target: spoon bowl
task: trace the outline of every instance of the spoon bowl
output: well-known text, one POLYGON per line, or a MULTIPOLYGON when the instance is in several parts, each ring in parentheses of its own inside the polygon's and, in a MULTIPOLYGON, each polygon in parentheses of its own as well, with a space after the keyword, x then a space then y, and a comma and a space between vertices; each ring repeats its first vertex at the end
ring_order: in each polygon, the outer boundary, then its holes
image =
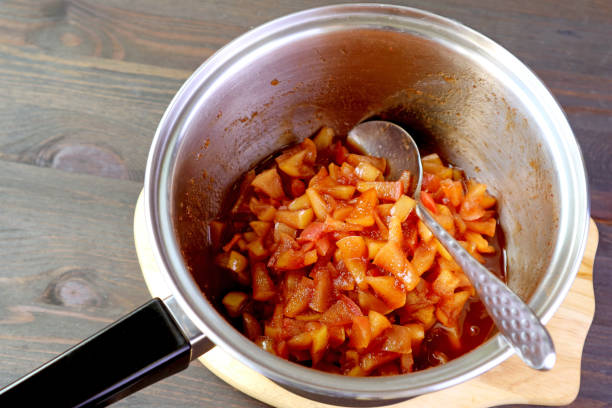
POLYGON ((421 182, 423 173, 419 150, 414 140, 405 129, 388 121, 368 121, 355 126, 348 134, 347 141, 350 146, 367 154, 387 158, 389 170, 387 178, 396 180, 405 169, 411 173, 410 189, 407 193, 416 199, 416 214, 432 232, 461 268, 472 284, 496 326, 505 339, 528 366, 538 370, 549 370, 554 366, 556 355, 553 342, 548 331, 527 305, 500 280, 469 254, 432 216, 420 200, 421 182))

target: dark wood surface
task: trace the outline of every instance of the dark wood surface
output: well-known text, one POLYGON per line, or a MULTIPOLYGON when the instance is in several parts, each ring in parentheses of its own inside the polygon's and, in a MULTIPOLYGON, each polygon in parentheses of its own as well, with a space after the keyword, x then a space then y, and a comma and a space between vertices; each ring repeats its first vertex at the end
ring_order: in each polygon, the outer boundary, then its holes
MULTIPOLYGON (((157 123, 175 92, 194 69, 221 46, 250 28, 287 13, 332 2, 325 1, 233 0, 222 1, 166 0, 1 0, 0 5, 0 386, 17 378, 146 301, 149 296, 138 266, 132 237, 132 214, 142 183, 147 154, 157 123)), ((594 271, 597 312, 584 349, 581 391, 572 407, 612 407, 612 259, 612 4, 609 0, 535 1, 438 0, 425 3, 414 1, 394 2, 426 9, 460 21, 494 39, 531 67, 553 92, 564 109, 581 146, 589 175, 592 215, 599 227, 600 241, 594 271)), ((187 370, 117 403, 116 407, 229 407, 264 406, 220 381, 197 362, 187 370)))

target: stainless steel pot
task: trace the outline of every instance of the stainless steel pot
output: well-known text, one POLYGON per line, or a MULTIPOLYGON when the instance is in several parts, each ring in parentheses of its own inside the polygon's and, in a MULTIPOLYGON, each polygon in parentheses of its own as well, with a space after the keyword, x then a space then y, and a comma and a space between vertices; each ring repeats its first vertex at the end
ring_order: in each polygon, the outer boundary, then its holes
POLYGON ((566 296, 578 269, 586 241, 589 213, 586 176, 581 154, 566 118, 549 91, 528 68, 497 44, 459 23, 416 9, 383 5, 365 4, 324 7, 290 15, 261 26, 231 42, 203 64, 180 89, 161 120, 150 151, 145 180, 145 212, 156 260, 174 294, 163 302, 164 309, 171 314, 189 344, 191 360, 207 350, 213 343, 222 347, 235 358, 295 392, 317 399, 346 404, 389 402, 444 388, 475 377, 502 362, 513 352, 497 334, 475 350, 444 365, 407 375, 379 378, 348 378, 301 367, 262 351, 230 325, 214 308, 225 286, 223 277, 211 272, 207 224, 221 209, 223 195, 236 179, 254 163, 287 144, 311 135, 319 126, 330 125, 342 134, 364 118, 377 117, 394 121, 408 128, 421 144, 435 143, 448 160, 489 185, 499 199, 501 222, 506 235, 509 284, 546 323, 566 296))

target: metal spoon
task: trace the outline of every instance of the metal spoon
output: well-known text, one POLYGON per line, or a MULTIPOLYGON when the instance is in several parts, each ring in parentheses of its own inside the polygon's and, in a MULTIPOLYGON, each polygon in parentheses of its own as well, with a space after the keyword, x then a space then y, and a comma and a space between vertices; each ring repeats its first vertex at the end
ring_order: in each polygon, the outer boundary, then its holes
POLYGON ((529 367, 539 370, 550 370, 554 365, 556 358, 554 346, 548 331, 527 305, 501 281, 470 255, 429 213, 420 200, 422 173, 422 166, 419 151, 412 137, 401 127, 387 121, 370 121, 359 124, 349 132, 347 140, 352 147, 362 150, 368 154, 386 158, 390 169, 389 179, 397 180, 403 170, 409 170, 412 176, 410 191, 417 203, 415 212, 448 251, 472 283, 477 293, 495 324, 505 339, 529 367))

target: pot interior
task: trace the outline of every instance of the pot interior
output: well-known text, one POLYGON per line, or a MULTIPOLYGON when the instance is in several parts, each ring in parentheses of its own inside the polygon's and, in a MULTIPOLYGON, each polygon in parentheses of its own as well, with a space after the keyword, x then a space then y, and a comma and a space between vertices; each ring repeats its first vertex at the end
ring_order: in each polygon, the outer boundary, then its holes
POLYGON ((559 184, 549 146, 543 140, 543 132, 513 87, 496 68, 440 40, 433 40, 417 34, 389 29, 338 29, 322 33, 312 32, 299 38, 271 43, 237 59, 230 69, 219 74, 214 86, 194 104, 181 133, 180 146, 173 171, 171 194, 172 217, 177 239, 186 264, 208 299, 216 307, 229 284, 226 276, 212 267, 207 225, 223 208, 223 196, 243 173, 259 161, 284 146, 310 136, 323 125, 331 126, 339 134, 344 134, 362 120, 375 117, 393 121, 405 127, 421 146, 435 146, 444 158, 487 185, 497 198, 501 220, 507 243, 508 285, 527 302, 545 275, 556 244, 559 214, 559 184))

